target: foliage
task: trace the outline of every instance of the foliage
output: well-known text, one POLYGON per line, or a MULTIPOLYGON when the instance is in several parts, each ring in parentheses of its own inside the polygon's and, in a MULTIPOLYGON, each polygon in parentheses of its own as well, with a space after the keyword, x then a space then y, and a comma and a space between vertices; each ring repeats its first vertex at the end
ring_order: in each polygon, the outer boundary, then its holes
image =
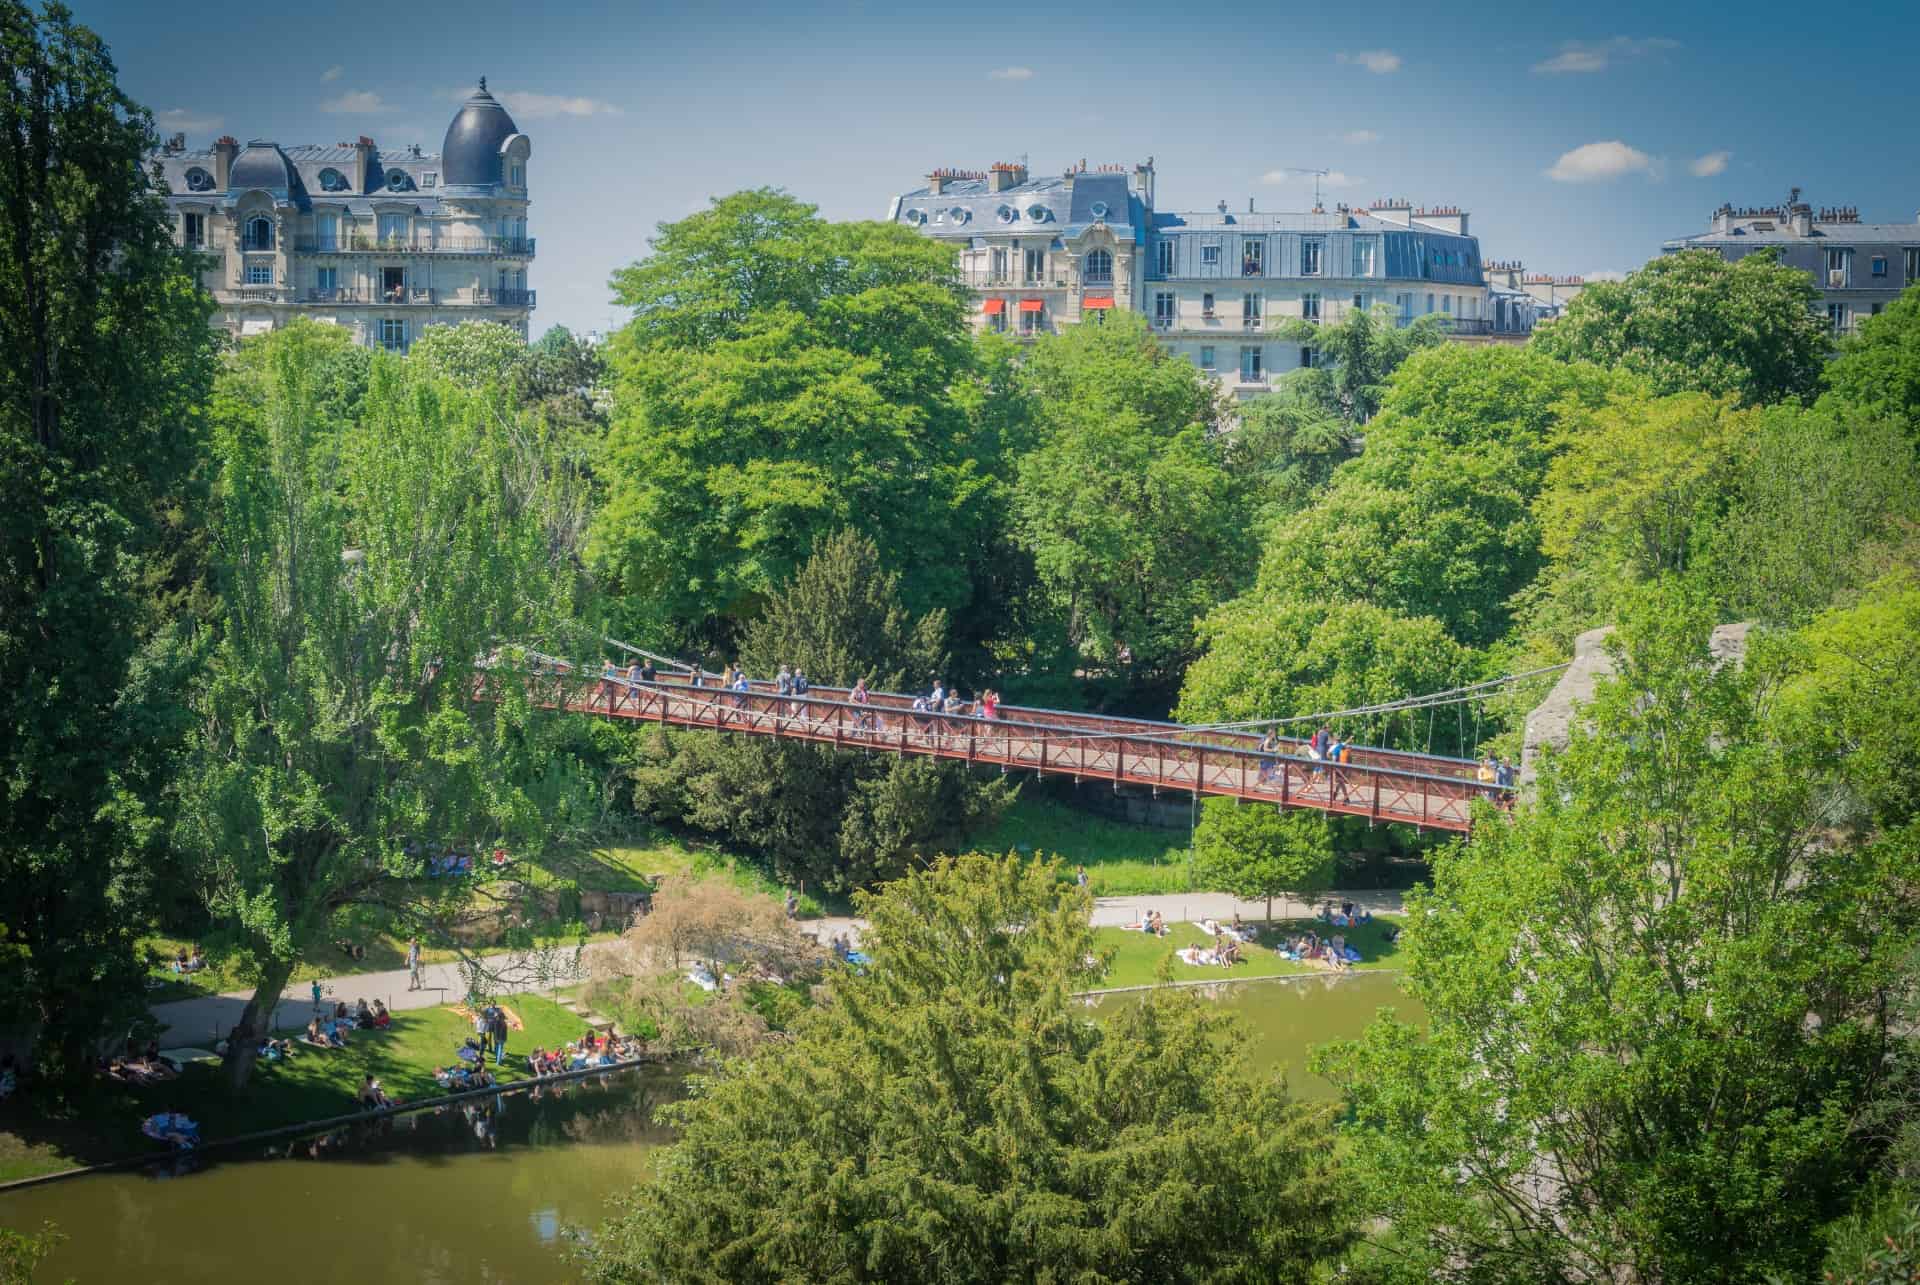
MULTIPOLYGON (((444 932, 468 891, 459 878, 431 878, 430 858, 485 843, 529 854, 585 816, 567 758, 551 753, 558 721, 537 716, 500 640, 531 640, 567 653, 574 584, 548 542, 547 517, 555 498, 536 443, 501 420, 497 404, 437 381, 398 359, 375 362, 363 421, 343 427, 316 415, 311 352, 297 341, 273 352, 271 397, 260 419, 222 424, 214 446, 220 470, 215 528, 223 608, 195 699, 192 756, 180 773, 181 813, 173 841, 193 858, 193 882, 217 924, 215 947, 244 953, 258 970, 260 984, 241 1019, 242 1031, 261 1029, 299 955, 346 906, 372 905, 444 932), (471 659, 491 655, 501 666, 485 700, 474 700, 471 659)), ((236 1084, 248 1076, 254 1043, 243 1038, 230 1064, 236 1084)))
POLYGON ((1332 885, 1335 860, 1327 817, 1316 811, 1247 806, 1237 799, 1211 798, 1206 801, 1193 839, 1196 878, 1202 887, 1226 891, 1243 900, 1265 899, 1270 921, 1274 896, 1289 895, 1308 902, 1332 885))
POLYGON ((1434 887, 1408 896, 1406 985, 1429 1013, 1429 1036, 1389 1018, 1356 1041, 1321 1051, 1314 1066, 1347 1092, 1357 1184, 1371 1210, 1393 1222, 1371 1270, 1407 1280, 1721 1279, 1778 1272, 1802 1279, 1819 1258, 1818 1228, 1846 1208, 1878 1145, 1857 1128, 1857 1111, 1885 1074, 1892 1035, 1881 1017, 1914 934, 1897 873, 1913 861, 1911 835, 1864 840, 1824 830, 1825 800, 1837 773, 1766 726, 1765 666, 1721 666, 1706 647, 1711 615, 1666 585, 1634 599, 1620 626, 1619 679, 1602 687, 1567 751, 1543 765, 1538 799, 1509 821, 1486 818, 1471 841, 1436 860, 1434 887))
POLYGON ((1621 281, 1589 283, 1560 318, 1536 330, 1530 346, 1565 361, 1590 361, 1646 377, 1656 393, 1699 392, 1753 406, 1808 399, 1817 391, 1829 345, 1824 318, 1813 313, 1819 297, 1807 273, 1777 262, 1770 251, 1751 252, 1730 263, 1704 248, 1663 255, 1621 281))
POLYGON ((765 190, 718 198, 712 209, 662 227, 650 259, 615 274, 616 298, 636 315, 610 346, 617 405, 607 449, 597 466, 607 490, 590 549, 596 565, 621 591, 631 624, 686 640, 725 645, 807 555, 817 537, 855 525, 873 537, 914 613, 961 604, 970 594, 970 570, 985 547, 985 498, 998 462, 978 460, 955 387, 969 372, 974 355, 949 249, 896 225, 826 223, 793 198, 765 190))
POLYGON ((45 1222, 37 1232, 23 1232, 0 1227, 0 1285, 32 1285, 39 1264, 53 1253, 69 1237, 52 1222, 45 1222))
POLYGON ((1901 423, 1911 438, 1920 439, 1920 286, 1911 285, 1879 315, 1861 319, 1854 333, 1840 339, 1837 354, 1825 369, 1825 382, 1831 396, 1840 402, 1901 423))
POLYGON ((194 471, 213 366, 208 299, 171 239, 165 213, 144 169, 155 140, 151 117, 119 91, 107 48, 57 3, 38 15, 17 0, 0 0, 0 41, 7 73, 0 81, 0 344, 8 356, 0 366, 0 923, 10 959, 8 986, 24 1008, 5 1017, 38 1032, 37 1065, 49 1077, 85 1074, 91 1042, 142 1011, 142 975, 133 950, 144 909, 169 871, 164 851, 153 847, 172 750, 179 744, 178 686, 185 661, 174 634, 149 612, 177 554, 197 537, 194 471))
POLYGON ((1920 1275, 1920 1203, 1908 1189, 1888 1192, 1878 1207, 1849 1218, 1828 1231, 1828 1248, 1821 1279, 1836 1285, 1908 1285, 1920 1275))
MULTIPOLYGON (((915 857, 953 848, 971 830, 992 820, 1012 795, 1005 781, 975 781, 964 766, 921 757, 854 755, 826 746, 750 737, 730 739, 703 732, 649 734, 636 750, 632 771, 635 807, 663 823, 705 830, 761 855, 777 878, 821 890, 842 891, 896 876, 915 857)), ((848 685, 863 677, 878 691, 919 687, 940 676, 944 617, 937 611, 914 621, 901 605, 898 576, 882 571, 877 547, 864 536, 846 532, 820 540, 811 556, 750 626, 740 654, 750 671, 768 675, 783 664, 798 664, 815 684, 848 685)))
POLYGON ((1087 901, 1043 864, 970 856, 915 873, 862 903, 872 922, 862 942, 875 961, 864 977, 842 971, 829 982, 833 1000, 801 1022, 792 1042, 726 1065, 672 1112, 682 1134, 653 1181, 635 1189, 584 1252, 595 1280, 1101 1279, 1302 1281, 1352 1240, 1322 1111, 1290 1104, 1275 1077, 1242 1076, 1222 1018, 1190 997, 1161 994, 1102 1023, 1089 1022, 1069 998, 1093 948, 1087 901))
MULTIPOLYGON (((1208 651, 1189 669, 1177 713, 1183 721, 1206 724, 1301 716, 1374 704, 1457 686, 1471 678, 1472 658, 1432 617, 1409 617, 1361 602, 1317 602, 1291 597, 1271 599, 1254 592, 1216 608, 1199 627, 1208 651)), ((1435 752, 1458 752, 1461 747, 1451 729, 1442 728, 1434 746, 1435 752)))
POLYGON ((1390 309, 1378 304, 1370 310, 1349 309, 1339 323, 1325 325, 1295 320, 1281 327, 1281 337, 1313 346, 1321 356, 1314 366, 1288 375, 1282 386, 1301 395, 1351 426, 1365 425, 1380 410, 1390 376, 1414 353, 1446 343, 1447 322, 1438 314, 1424 316, 1407 326, 1395 326, 1390 309))
POLYGON ((1328 410, 1318 398, 1289 379, 1272 392, 1252 398, 1244 404, 1241 421, 1226 447, 1227 467, 1242 478, 1251 480, 1262 503, 1261 519, 1296 512, 1326 486, 1336 468, 1356 453, 1359 441, 1348 421, 1328 410))
POLYGON ((651 909, 624 934, 620 952, 595 956, 596 972, 630 976, 665 973, 676 977, 692 964, 713 965, 716 977, 721 966, 791 974, 818 963, 820 947, 788 919, 781 904, 768 895, 745 893, 724 877, 668 876, 652 894, 651 909))
POLYGON ((1101 325, 1084 325, 1036 344, 1024 372, 1042 437, 1037 448, 1021 458, 1013 504, 1017 529, 1052 605, 1083 657, 1105 667, 1133 668, 1149 681, 1177 674, 1192 650, 1192 619, 1238 587, 1253 564, 1246 489, 1229 470, 1215 427, 1212 383, 1189 363, 1170 358, 1141 318, 1124 313, 1101 325))
POLYGON ((408 350, 409 359, 443 378, 475 392, 491 389, 504 392, 516 399, 522 395, 532 359, 528 346, 514 328, 496 321, 469 321, 456 324, 437 324, 424 327, 408 350))

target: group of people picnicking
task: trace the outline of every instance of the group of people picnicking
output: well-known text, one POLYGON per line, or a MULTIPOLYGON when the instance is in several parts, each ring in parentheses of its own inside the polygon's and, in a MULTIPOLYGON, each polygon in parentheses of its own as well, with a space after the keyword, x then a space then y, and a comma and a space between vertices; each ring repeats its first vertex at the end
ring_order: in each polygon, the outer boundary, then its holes
POLYGON ((106 1077, 129 1084, 144 1085, 170 1080, 180 1073, 179 1066, 161 1056, 157 1040, 149 1040, 142 1049, 131 1037, 126 1043, 123 1055, 110 1058, 102 1054, 96 1059, 95 1070, 106 1077))
POLYGON ((590 1028, 577 1041, 550 1049, 536 1048, 528 1059, 529 1068, 534 1078, 544 1078, 569 1072, 610 1066, 639 1059, 645 1051, 644 1043, 635 1037, 596 1032, 590 1028))
MULTIPOLYGON (((1236 911, 1229 925, 1210 918, 1199 921, 1199 927, 1210 937, 1210 942, 1184 947, 1175 952, 1177 957, 1191 966, 1216 966, 1229 968, 1246 960, 1245 948, 1259 946, 1257 930, 1245 924, 1236 911)), ((1288 935, 1273 947, 1277 954, 1290 961, 1318 963, 1338 971, 1363 960, 1361 952, 1340 933, 1324 935, 1312 930, 1288 935)), ((1372 924, 1372 912, 1347 900, 1336 909, 1331 901, 1322 908, 1318 917, 1330 927, 1346 929, 1372 924)), ((1159 910, 1148 910, 1139 920, 1122 926, 1124 930, 1144 932, 1162 938, 1170 931, 1159 910)), ((1390 943, 1397 935, 1397 929, 1388 928, 1386 939, 1390 943)))
POLYGON ((386 1029, 391 1025, 392 1017, 386 1005, 378 997, 371 1001, 361 998, 351 1008, 343 1001, 336 1003, 328 1013, 320 1001, 319 983, 315 982, 316 1010, 306 1027, 304 1043, 323 1048, 345 1048, 350 1035, 355 1030, 373 1031, 386 1029))

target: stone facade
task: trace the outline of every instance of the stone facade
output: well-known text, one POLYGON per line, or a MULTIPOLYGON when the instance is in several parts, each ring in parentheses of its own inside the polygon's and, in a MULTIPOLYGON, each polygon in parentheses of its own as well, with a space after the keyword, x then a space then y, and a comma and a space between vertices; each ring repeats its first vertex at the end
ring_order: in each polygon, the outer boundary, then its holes
POLYGON ((222 138, 205 150, 189 151, 178 137, 154 157, 180 244, 206 252, 202 280, 219 305, 214 322, 238 337, 261 333, 301 316, 348 327, 360 343, 403 351, 426 325, 491 319, 526 333, 536 297, 526 278, 536 247, 527 230, 529 142, 483 82, 450 123, 441 152, 383 151, 368 137, 332 146, 283 146, 271 141, 222 138))

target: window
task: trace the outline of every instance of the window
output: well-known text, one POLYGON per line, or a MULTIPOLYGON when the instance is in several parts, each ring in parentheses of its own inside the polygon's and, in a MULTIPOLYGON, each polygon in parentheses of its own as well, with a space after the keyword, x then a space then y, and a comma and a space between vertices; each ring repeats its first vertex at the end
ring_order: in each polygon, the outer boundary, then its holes
POLYGON ((1442 312, 1451 316, 1452 310, 1452 296, 1443 295, 1441 298, 1442 312))
POLYGON ((1403 326, 1411 324, 1413 313, 1413 307, 1414 295, 1409 292, 1401 292, 1396 295, 1396 309, 1399 320, 1399 324, 1403 326))
POLYGON ((381 347, 389 351, 404 352, 407 346, 407 322, 403 319, 383 318, 379 321, 378 338, 381 347))
POLYGON ((1906 272, 1905 282, 1910 285, 1920 282, 1920 247, 1908 247, 1904 249, 1906 272))
POLYGON ((987 314, 987 323, 990 330, 999 333, 1005 333, 1007 326, 1006 313, 1003 306, 1001 310, 987 314))
POLYGON ((513 162, 509 168, 509 185, 516 187, 525 187, 525 166, 519 162, 513 162))
POLYGON ((196 192, 212 191, 216 184, 211 174, 203 168, 193 167, 186 171, 185 180, 188 190, 196 192))
POLYGON ((1201 245, 1201 263, 1203 267, 1213 267, 1218 266, 1220 259, 1221 247, 1217 244, 1201 245))
POLYGON ((424 171, 420 177, 420 184, 423 189, 434 189, 437 185, 437 171, 424 171))
POLYGON ((247 250, 269 251, 274 248, 274 227, 271 220, 263 216, 256 216, 245 223, 243 248, 247 250))
POLYGON ((326 267, 316 270, 316 291, 324 295, 332 295, 338 288, 338 268, 326 267))
POLYGON ((1175 308, 1175 297, 1173 293, 1164 291, 1154 294, 1154 317, 1156 325, 1167 326, 1172 324, 1175 308))
POLYGON ((1362 312, 1368 311, 1370 304, 1369 295, 1365 292, 1356 292, 1352 297, 1352 307, 1355 311, 1362 312))
POLYGON ((316 240, 317 248, 322 251, 332 251, 339 249, 339 237, 340 219, 336 213, 321 213, 316 215, 316 240))
POLYGON ((1885 278, 1888 274, 1888 262, 1885 256, 1874 256, 1871 260, 1871 275, 1876 278, 1885 278))
POLYGON ((1871 305, 1870 316, 1880 316, 1884 306, 1882 302, 1876 302, 1871 305))
POLYGON ((1259 241, 1248 241, 1243 247, 1243 259, 1242 272, 1244 276, 1263 276, 1264 243, 1259 241))
POLYGON ((378 218, 378 237, 383 245, 396 246, 405 245, 409 238, 409 216, 402 214, 381 214, 378 218))
POLYGON ((1435 309, 1435 295, 1429 291, 1425 298, 1425 309, 1426 313, 1431 314, 1435 309))
POLYGON ((1240 383, 1258 383, 1264 380, 1263 361, 1263 351, 1258 345, 1240 348, 1240 383))
POLYGON ((1302 318, 1311 321, 1319 321, 1321 317, 1321 295, 1316 292, 1309 292, 1302 295, 1302 318))
POLYGON ((1325 241, 1317 238, 1303 240, 1301 244, 1301 275, 1312 276, 1321 275, 1325 241))
POLYGON ((321 190, 328 192, 344 192, 349 190, 350 186, 349 182, 345 175, 337 169, 329 167, 322 170, 318 177, 321 190))
POLYGON ((1045 277, 1045 251, 1041 249, 1026 249, 1025 254, 1025 280, 1027 284, 1037 284, 1045 277))
POLYGON ((406 301, 405 269, 397 267, 383 267, 381 271, 381 292, 383 300, 393 303, 402 303, 406 301))
POLYGON ((1826 251, 1827 281, 1829 288, 1848 285, 1849 280, 1849 267, 1851 252, 1849 248, 1837 248, 1826 251))
POLYGON ((1353 243, 1353 275, 1357 277, 1368 277, 1374 274, 1375 248, 1377 243, 1374 238, 1356 238, 1353 243))
POLYGON ((1156 247, 1156 268, 1158 275, 1164 277, 1173 275, 1175 268, 1175 242, 1168 240, 1161 240, 1156 247))
POLYGON ((1300 364, 1302 368, 1314 368, 1318 363, 1318 356, 1316 348, 1304 347, 1300 351, 1300 364))
POLYGON ((205 214, 187 213, 183 215, 183 243, 186 247, 194 249, 205 249, 207 244, 206 233, 206 218, 205 214))
POLYGON ((255 285, 268 286, 273 284, 273 266, 269 263, 253 263, 246 266, 245 273, 245 283, 250 286, 255 285))
POLYGON ((1095 249, 1086 255, 1084 277, 1086 281, 1100 283, 1110 283, 1113 278, 1112 255, 1104 249, 1095 249))
POLYGON ((1848 305, 1844 303, 1828 303, 1827 308, 1827 315, 1830 329, 1836 333, 1844 333, 1848 327, 1848 305))
POLYGON ((1210 291, 1202 294, 1202 311, 1203 317, 1210 318, 1215 315, 1215 297, 1210 291))
POLYGON ((1045 331, 1044 312, 1039 309, 1028 309, 1023 307, 1020 314, 1021 320, 1020 333, 1029 336, 1045 331))
POLYGON ((1243 295, 1243 321, 1250 324, 1258 322, 1262 314, 1262 296, 1256 292, 1248 292, 1243 295))
POLYGON ((400 192, 410 190, 414 187, 412 178, 403 170, 397 168, 388 172, 385 177, 387 188, 391 191, 400 192))
POLYGON ((1214 346, 1202 346, 1199 351, 1199 364, 1201 369, 1209 371, 1216 369, 1216 355, 1214 346))

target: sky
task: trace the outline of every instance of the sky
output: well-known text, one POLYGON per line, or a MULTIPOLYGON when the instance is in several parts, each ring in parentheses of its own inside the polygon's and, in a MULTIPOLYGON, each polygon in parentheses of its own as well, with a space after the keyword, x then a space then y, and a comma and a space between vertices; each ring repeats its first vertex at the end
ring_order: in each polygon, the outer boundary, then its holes
POLYGON ((222 134, 298 145, 372 136, 384 147, 438 149, 448 121, 482 74, 532 141, 530 231, 540 242, 528 282, 540 292, 533 328, 611 329, 625 318, 609 299, 609 274, 644 256, 655 229, 742 187, 782 187, 834 219, 877 218, 935 167, 973 169, 1026 157, 1035 173, 1154 158, 1158 208, 1300 210, 1313 205, 1312 169, 1328 170, 1323 198, 1358 205, 1384 196, 1467 209, 1485 260, 1521 259, 1530 271, 1593 276, 1635 269, 1668 239, 1704 231, 1715 206, 1776 204, 1796 185, 1814 205, 1857 205, 1865 221, 1913 222, 1920 202, 1920 88, 1911 63, 1920 28, 1912 0, 1834 1, 1811 11, 1769 3, 1453 4, 1057 4, 943 0, 888 4, 538 3, 483 0, 184 6, 133 0, 71 0, 76 16, 109 42, 127 92, 197 147, 222 134))

